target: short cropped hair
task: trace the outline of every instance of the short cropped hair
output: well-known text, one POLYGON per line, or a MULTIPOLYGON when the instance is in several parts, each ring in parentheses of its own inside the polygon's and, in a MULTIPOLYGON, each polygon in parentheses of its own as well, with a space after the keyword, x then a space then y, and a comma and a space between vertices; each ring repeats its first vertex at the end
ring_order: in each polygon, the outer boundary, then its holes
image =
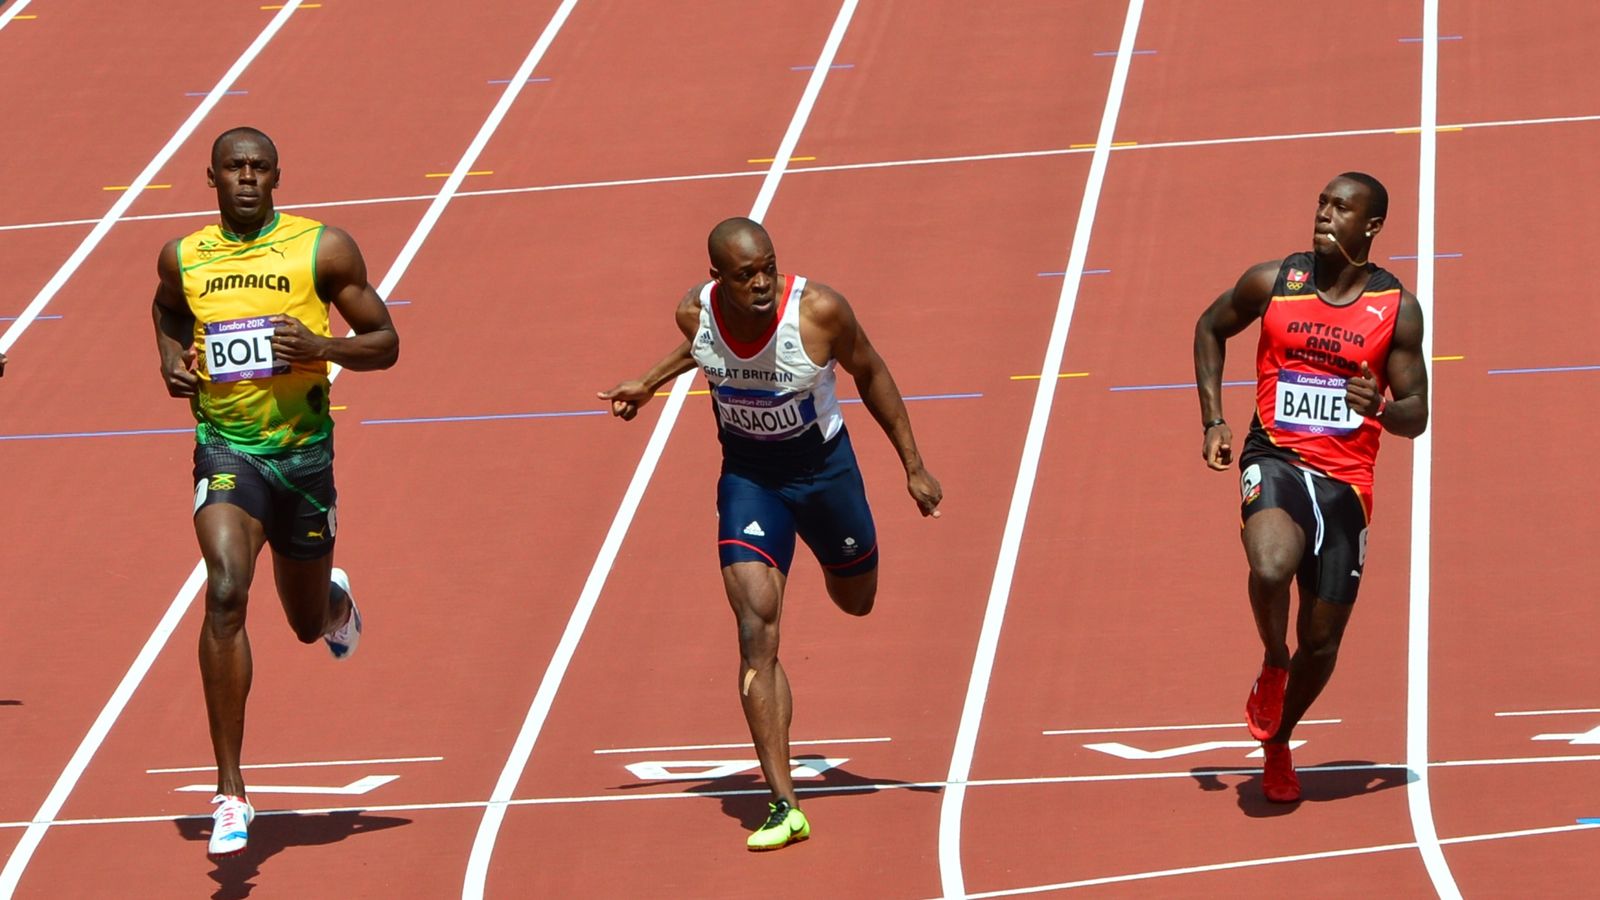
POLYGON ((1388 193, 1382 182, 1367 173, 1351 171, 1342 173, 1337 177, 1357 182, 1366 187, 1370 195, 1368 211, 1368 217, 1373 218, 1385 217, 1387 212, 1388 198, 1388 193))

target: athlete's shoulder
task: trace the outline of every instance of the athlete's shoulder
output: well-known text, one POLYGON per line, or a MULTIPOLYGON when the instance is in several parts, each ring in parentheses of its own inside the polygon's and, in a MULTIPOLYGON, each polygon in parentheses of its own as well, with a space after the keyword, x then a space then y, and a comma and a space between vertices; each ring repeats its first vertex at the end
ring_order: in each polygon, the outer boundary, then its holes
POLYGON ((1403 286, 1399 288, 1400 301, 1397 313, 1397 329, 1415 328, 1420 329, 1423 324, 1424 314, 1419 299, 1410 291, 1403 286))
POLYGON ((707 281, 696 285, 688 290, 679 300, 674 311, 674 318, 681 332, 687 337, 691 337, 700 329, 702 320, 702 296, 711 282, 707 281))
POLYGON ((1369 275, 1366 293, 1381 293, 1393 291, 1397 291, 1404 295, 1409 295, 1409 292, 1399 278, 1395 274, 1380 266, 1373 265, 1373 270, 1369 275))
POLYGON ((708 288, 714 283, 708 280, 697 284, 687 290, 680 299, 677 307, 680 312, 692 311, 697 314, 703 307, 703 298, 708 295, 708 288))
POLYGON ((1289 269, 1296 256, 1292 254, 1288 257, 1268 260, 1251 266, 1238 278, 1232 291, 1233 302, 1240 307, 1249 309, 1254 315, 1260 316, 1267 307, 1282 273, 1289 269))
POLYGON ((827 284, 806 278, 800 298, 802 316, 815 321, 833 321, 844 315, 851 315, 850 304, 841 293, 827 284))
POLYGON ((164 243, 158 254, 157 265, 157 273, 162 282, 176 284, 181 275, 182 269, 182 247, 187 238, 172 238, 164 243))
POLYGON ((295 233, 322 228, 332 231, 339 230, 318 220, 289 213, 277 212, 278 221, 276 230, 280 232, 295 233))

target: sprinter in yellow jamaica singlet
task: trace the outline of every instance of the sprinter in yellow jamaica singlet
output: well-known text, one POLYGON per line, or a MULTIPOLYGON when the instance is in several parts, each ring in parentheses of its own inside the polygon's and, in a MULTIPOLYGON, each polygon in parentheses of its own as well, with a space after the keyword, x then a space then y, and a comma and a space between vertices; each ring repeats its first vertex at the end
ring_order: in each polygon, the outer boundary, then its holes
POLYGON ((194 527, 207 567, 206 608, 199 643, 200 666, 218 778, 209 855, 224 858, 244 851, 252 813, 240 769, 245 703, 251 679, 251 658, 244 624, 251 576, 263 545, 271 545, 276 585, 291 626, 302 642, 324 641, 335 659, 346 659, 356 648, 362 626, 345 571, 332 566, 336 521, 329 364, 355 370, 388 369, 398 358, 399 341, 383 301, 370 284, 361 252, 347 233, 313 220, 275 211, 272 197, 281 177, 276 146, 262 131, 243 127, 225 131, 213 144, 207 180, 217 193, 220 221, 162 247, 153 312, 162 372, 169 395, 188 398, 197 424, 194 458, 194 527), (330 303, 353 328, 353 337, 332 337, 330 303))

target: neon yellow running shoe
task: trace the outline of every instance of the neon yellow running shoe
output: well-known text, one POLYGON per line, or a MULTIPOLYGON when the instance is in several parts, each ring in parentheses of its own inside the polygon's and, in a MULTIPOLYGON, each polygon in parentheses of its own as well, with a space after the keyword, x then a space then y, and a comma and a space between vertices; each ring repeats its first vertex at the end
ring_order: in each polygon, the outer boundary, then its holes
POLYGON ((747 848, 752 851, 766 851, 779 849, 791 843, 806 840, 810 833, 809 822, 799 808, 791 807, 787 800, 780 799, 769 803, 769 815, 763 824, 747 839, 747 848))

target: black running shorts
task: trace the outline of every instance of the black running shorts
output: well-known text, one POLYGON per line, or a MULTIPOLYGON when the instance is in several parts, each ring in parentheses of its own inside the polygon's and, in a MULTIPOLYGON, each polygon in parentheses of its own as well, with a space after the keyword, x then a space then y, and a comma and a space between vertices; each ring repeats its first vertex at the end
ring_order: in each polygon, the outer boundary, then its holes
POLYGON ((1368 508, 1358 490, 1350 484, 1305 470, 1276 457, 1260 455, 1241 459, 1241 520, 1246 520, 1263 509, 1283 509, 1305 533, 1306 546, 1296 577, 1302 596, 1314 596, 1333 603, 1351 605, 1356 599, 1365 565, 1368 534, 1368 508))
POLYGON ((251 455, 220 443, 197 444, 194 453, 194 513, 214 503, 234 504, 262 523, 268 543, 276 553, 297 560, 320 559, 333 551, 336 526, 336 494, 333 472, 333 451, 331 439, 310 446, 268 455, 251 455))

